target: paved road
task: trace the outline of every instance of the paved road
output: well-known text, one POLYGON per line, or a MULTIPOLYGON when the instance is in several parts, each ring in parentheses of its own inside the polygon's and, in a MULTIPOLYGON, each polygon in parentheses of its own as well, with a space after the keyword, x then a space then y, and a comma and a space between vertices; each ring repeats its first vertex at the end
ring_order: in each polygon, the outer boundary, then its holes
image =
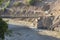
MULTIPOLYGON (((60 40, 60 39, 57 39, 57 38, 46 35, 38 34, 38 32, 32 29, 25 27, 24 27, 20 25, 19 26, 14 24, 9 24, 9 29, 13 30, 12 31, 11 36, 6 36, 6 39, 4 40, 60 40)), ((40 32, 41 32, 41 31, 40 30, 40 32)))

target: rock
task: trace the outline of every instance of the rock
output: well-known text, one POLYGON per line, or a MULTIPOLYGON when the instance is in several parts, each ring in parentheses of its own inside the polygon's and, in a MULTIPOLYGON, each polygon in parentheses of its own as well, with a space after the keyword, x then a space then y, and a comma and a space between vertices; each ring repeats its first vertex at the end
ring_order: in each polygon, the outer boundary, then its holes
POLYGON ((41 17, 39 21, 38 22, 38 28, 49 29, 52 24, 53 20, 53 16, 48 16, 46 17, 41 17))

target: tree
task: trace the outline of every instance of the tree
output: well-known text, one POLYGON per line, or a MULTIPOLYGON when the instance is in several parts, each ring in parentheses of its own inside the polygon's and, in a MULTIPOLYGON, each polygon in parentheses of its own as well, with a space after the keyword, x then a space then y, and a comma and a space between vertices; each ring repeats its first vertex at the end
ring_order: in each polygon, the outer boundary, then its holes
POLYGON ((8 29, 8 25, 4 20, 3 22, 2 18, 0 18, 0 38, 3 40, 4 40, 4 35, 7 31, 8 29))
MULTIPOLYGON (((4 35, 6 31, 7 33, 8 28, 8 24, 4 21, 3 22, 2 18, 0 18, 0 38, 3 40, 4 40, 4 35)), ((1 6, 4 0, 0 0, 0 4, 1 6)))

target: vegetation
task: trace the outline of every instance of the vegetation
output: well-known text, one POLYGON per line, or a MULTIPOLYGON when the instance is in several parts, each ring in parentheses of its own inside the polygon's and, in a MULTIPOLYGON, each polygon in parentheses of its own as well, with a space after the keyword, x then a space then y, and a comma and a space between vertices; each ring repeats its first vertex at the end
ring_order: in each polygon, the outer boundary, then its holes
POLYGON ((4 40, 4 35, 7 31, 8 29, 8 25, 4 20, 3 22, 2 18, 0 18, 0 38, 3 40, 4 40))
POLYGON ((37 1, 35 0, 27 0, 27 4, 30 5, 35 5, 33 4, 37 1))
POLYGON ((10 4, 10 0, 9 0, 6 2, 3 1, 5 0, 0 0, 0 6, 1 6, 0 10, 4 11, 9 5, 10 4), (4 3, 4 4, 1 3, 5 2, 4 3), (2 6, 3 5, 5 6, 2 6))
POLYGON ((18 6, 22 3, 20 2, 16 2, 15 1, 14 6, 18 6))
POLYGON ((9 5, 10 4, 10 0, 7 2, 6 2, 4 7, 0 9, 4 11, 9 5))
MULTIPOLYGON (((4 20, 3 22, 2 18, 0 18, 0 39, 1 40, 1 39, 4 40, 4 35, 7 31, 8 29, 8 25, 4 20)), ((0 0, 0 4, 1 6, 4 0, 0 0)), ((6 8, 8 6, 3 7, 6 8)), ((7 5, 9 4, 7 3, 6 3, 7 5)))
POLYGON ((0 6, 2 4, 4 0, 0 0, 0 6))

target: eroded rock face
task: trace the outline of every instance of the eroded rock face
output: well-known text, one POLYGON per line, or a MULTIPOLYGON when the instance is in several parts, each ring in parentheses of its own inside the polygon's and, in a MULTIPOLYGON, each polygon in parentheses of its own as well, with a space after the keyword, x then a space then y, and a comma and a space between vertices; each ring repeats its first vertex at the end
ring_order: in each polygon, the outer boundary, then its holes
POLYGON ((54 17, 55 16, 46 16, 48 17, 44 16, 46 17, 41 17, 39 21, 38 22, 38 28, 49 29, 50 27, 53 23, 52 24, 54 17))
POLYGON ((42 17, 38 20, 38 24, 37 27, 41 29, 46 29, 58 31, 60 32, 60 17, 58 16, 55 20, 55 16, 44 16, 46 17, 42 17))
POLYGON ((60 31, 59 28, 60 30, 60 25, 59 27, 60 23, 60 16, 59 18, 60 14, 60 0, 57 0, 56 2, 51 5, 51 7, 50 11, 51 9, 50 13, 53 14, 54 17, 55 15, 52 26, 50 27, 52 28, 56 31, 60 31))

